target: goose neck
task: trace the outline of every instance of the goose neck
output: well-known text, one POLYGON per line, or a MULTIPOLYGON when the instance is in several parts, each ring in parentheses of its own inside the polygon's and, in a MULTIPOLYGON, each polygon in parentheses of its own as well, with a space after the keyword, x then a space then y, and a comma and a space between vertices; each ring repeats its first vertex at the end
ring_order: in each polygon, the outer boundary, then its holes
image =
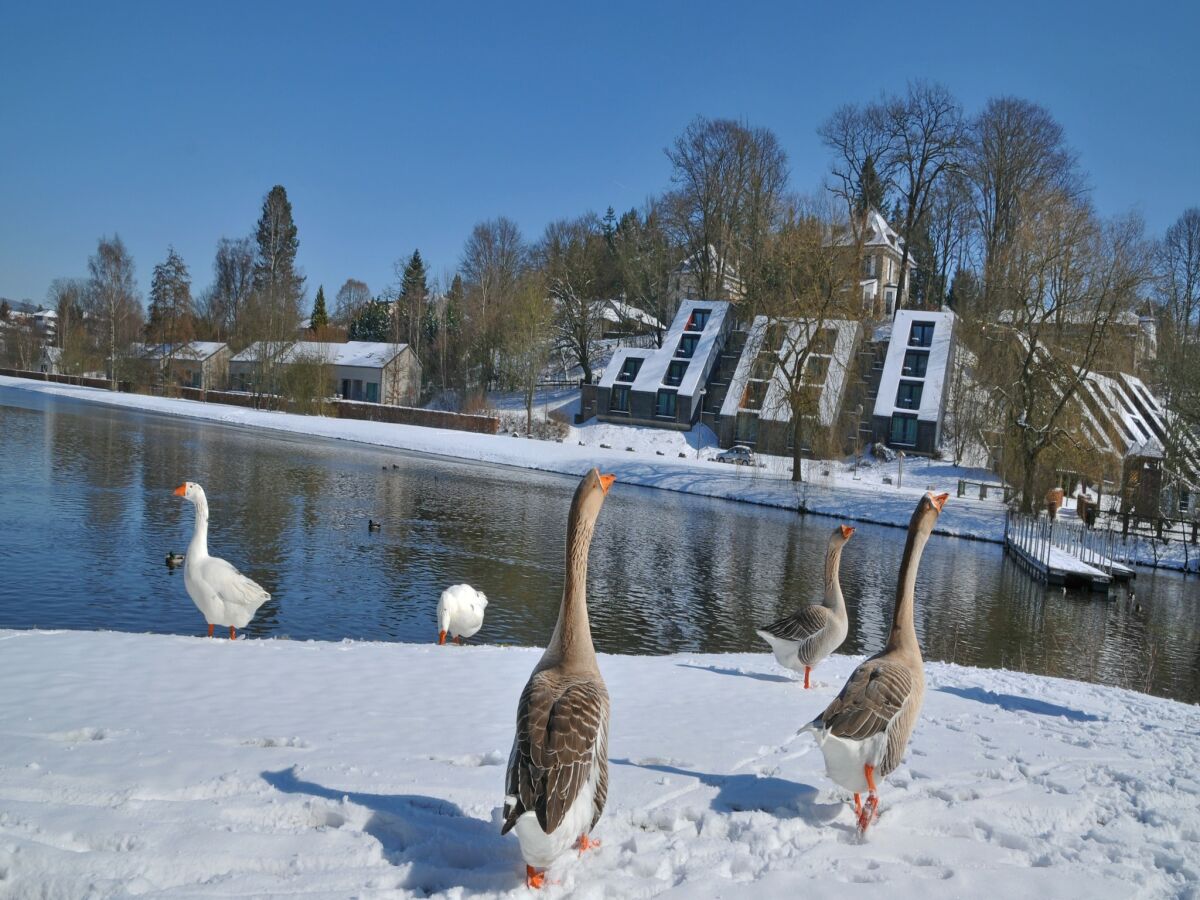
POLYGON ((903 649, 920 654, 914 622, 915 584, 920 560, 929 535, 927 530, 910 527, 902 560, 900 570, 892 625, 886 649, 903 649))
POLYGON ((195 524, 193 536, 188 551, 188 558, 199 558, 207 555, 208 508, 206 498, 200 497, 194 501, 195 511, 195 524))
POLYGON ((835 541, 830 544, 826 554, 825 569, 824 605, 834 610, 844 612, 845 608, 843 595, 840 586, 840 562, 845 541, 835 541))
POLYGON ((592 640, 586 598, 588 557, 595 519, 579 515, 573 510, 569 527, 565 563, 565 584, 557 624, 545 657, 549 663, 578 667, 595 666, 595 652, 592 640))

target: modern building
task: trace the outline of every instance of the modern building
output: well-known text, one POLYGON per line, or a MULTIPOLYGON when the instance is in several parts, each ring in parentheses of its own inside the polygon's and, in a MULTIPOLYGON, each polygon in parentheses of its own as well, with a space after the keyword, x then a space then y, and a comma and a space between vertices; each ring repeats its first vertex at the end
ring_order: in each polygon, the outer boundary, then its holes
POLYGON ((284 380, 289 366, 318 365, 327 367, 328 393, 349 400, 390 405, 414 405, 419 401, 422 375, 421 364, 409 345, 405 343, 351 341, 343 343, 313 342, 293 342, 282 344, 255 343, 234 356, 230 363, 230 386, 235 390, 277 393, 280 385, 259 388, 260 372, 271 371, 276 381, 284 380))
POLYGON ((948 311, 933 312, 901 309, 896 313, 881 375, 872 418, 873 439, 893 448, 925 455, 932 454, 939 446, 951 364, 955 347, 955 314, 948 311))
POLYGON ((719 358, 732 325, 729 302, 720 301, 684 300, 681 304, 660 348, 621 348, 616 351, 597 385, 584 387, 582 401, 582 415, 595 415, 602 421, 650 425, 687 430, 700 418, 707 381, 719 358))
POLYGON ((793 398, 808 421, 801 428, 802 450, 810 454, 837 455, 845 444, 842 411, 852 376, 854 358, 862 333, 860 322, 839 319, 822 321, 758 316, 751 323, 742 352, 720 411, 718 433, 721 446, 745 445, 765 454, 791 455, 794 443, 793 398), (801 364, 805 367, 801 374, 796 371, 801 364))

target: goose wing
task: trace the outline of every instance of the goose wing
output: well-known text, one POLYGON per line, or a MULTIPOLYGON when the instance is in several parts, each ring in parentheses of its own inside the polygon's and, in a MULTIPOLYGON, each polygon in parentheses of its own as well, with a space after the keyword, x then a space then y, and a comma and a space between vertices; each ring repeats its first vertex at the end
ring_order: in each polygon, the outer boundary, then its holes
POLYGON ((255 610, 270 598, 270 594, 253 580, 243 575, 230 563, 222 559, 210 557, 204 560, 197 575, 201 581, 227 604, 255 610))
POLYGON ((861 741, 886 731, 913 694, 915 682, 911 670, 894 660, 872 659, 864 662, 852 674, 840 693, 812 724, 839 738, 861 741))
POLYGON ((826 607, 814 605, 806 605, 794 613, 779 619, 758 629, 780 639, 799 642, 806 641, 819 635, 832 622, 832 611, 826 607))
MULTIPOLYGON (((517 729, 507 775, 505 817, 501 833, 507 833, 525 811, 534 811, 543 832, 548 834, 556 830, 591 775, 592 769, 606 749, 608 694, 602 682, 582 678, 566 681, 548 672, 538 672, 531 678, 522 694, 518 707, 517 729)), ((597 817, 604 803, 607 785, 598 784, 593 802, 597 807, 597 817)))

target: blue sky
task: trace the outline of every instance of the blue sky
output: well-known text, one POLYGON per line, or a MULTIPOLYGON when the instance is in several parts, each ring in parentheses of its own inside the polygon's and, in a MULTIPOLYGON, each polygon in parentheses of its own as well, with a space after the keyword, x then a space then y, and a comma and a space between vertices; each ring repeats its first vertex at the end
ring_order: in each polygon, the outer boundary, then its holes
POLYGON ((330 297, 347 277, 360 278, 377 292, 393 280, 392 263, 418 246, 436 274, 453 270, 472 224, 503 213, 534 239, 549 220, 611 205, 621 212, 668 186, 670 172, 662 149, 697 115, 740 118, 775 131, 789 155, 793 187, 809 191, 821 181, 830 161, 814 130, 839 103, 867 100, 917 77, 944 82, 974 112, 991 95, 1012 94, 1043 103, 1061 120, 1093 183, 1096 205, 1106 215, 1137 209, 1158 234, 1188 206, 1200 204, 1200 55, 1194 51, 1200 4, 991 3, 986 10, 959 3, 874 4, 628 3, 579 4, 159 3, 58 4, 0 1, 0 296, 41 301, 52 277, 82 275, 99 236, 118 232, 134 252, 141 289, 172 242, 191 267, 196 291, 208 284, 217 239, 251 233, 265 191, 281 182, 293 201, 310 298, 320 282, 330 297))

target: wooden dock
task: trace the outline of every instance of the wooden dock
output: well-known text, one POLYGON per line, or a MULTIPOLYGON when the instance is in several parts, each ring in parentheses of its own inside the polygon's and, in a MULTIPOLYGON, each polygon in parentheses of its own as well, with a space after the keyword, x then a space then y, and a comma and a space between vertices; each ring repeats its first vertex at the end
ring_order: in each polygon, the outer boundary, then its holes
POLYGON ((1107 591, 1114 579, 1123 580, 1134 577, 1134 571, 1129 567, 1116 562, 1088 545, 1084 535, 1068 524, 1051 522, 1047 517, 1039 518, 1010 513, 1006 518, 1005 535, 1006 550, 1031 574, 1047 584, 1085 587, 1097 591, 1107 591))

